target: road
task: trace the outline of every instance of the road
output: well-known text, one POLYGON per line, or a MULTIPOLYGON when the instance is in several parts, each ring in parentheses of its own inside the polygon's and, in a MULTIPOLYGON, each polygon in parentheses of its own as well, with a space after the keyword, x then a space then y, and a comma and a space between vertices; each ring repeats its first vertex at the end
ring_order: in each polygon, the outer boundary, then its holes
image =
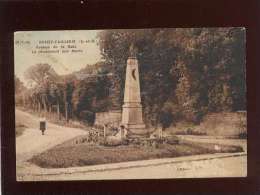
MULTIPOLYGON (((243 177, 247 175, 247 156, 245 151, 244 155, 221 158, 217 157, 217 155, 209 155, 210 158, 203 160, 196 160, 194 156, 184 157, 184 161, 145 166, 117 169, 105 169, 97 171, 85 171, 89 167, 65 168, 64 173, 61 168, 57 170, 51 169, 47 169, 41 168, 27 162, 33 155, 40 153, 54 146, 79 135, 87 134, 87 131, 79 129, 60 126, 48 122, 46 134, 43 137, 39 128, 39 118, 23 111, 17 110, 16 113, 16 121, 24 124, 28 127, 22 135, 16 138, 17 170, 17 180, 20 181, 56 180, 86 180, 125 179, 135 179, 168 178, 188 178, 223 177, 243 177)), ((232 143, 242 145, 246 150, 246 142, 238 140, 233 140, 232 143)), ((229 140, 221 140, 221 144, 223 142, 229 142, 229 140)))
POLYGON ((44 136, 39 129, 39 122, 40 118, 31 114, 25 112, 20 110, 16 110, 15 116, 16 118, 16 122, 23 124, 27 127, 21 136, 16 138, 16 159, 17 167, 21 167, 25 161, 29 159, 34 155, 38 154, 48 149, 65 141, 73 138, 80 135, 87 134, 87 131, 75 128, 64 127, 51 123, 47 121, 47 129, 44 136))
MULTIPOLYGON (((105 169, 93 170, 94 171, 89 170, 85 167, 67 168, 66 171, 58 169, 52 170, 40 169, 36 167, 32 167, 26 174, 21 175, 19 179, 24 181, 28 181, 65 180, 99 180, 122 179, 145 179, 178 178, 201 178, 234 177, 245 177, 247 174, 247 155, 242 155, 240 156, 236 156, 220 158, 215 158, 204 160, 192 160, 193 156, 182 158, 187 160, 186 161, 166 163, 157 165, 141 166, 137 167, 108 169, 111 165, 107 165, 105 169)), ((125 163, 117 163, 118 165, 112 167, 120 167, 120 165, 125 163)), ((158 162, 158 159, 153 160, 158 162)), ((137 161, 138 163, 142 161, 137 161)), ((94 166, 98 167, 99 165, 94 166)))

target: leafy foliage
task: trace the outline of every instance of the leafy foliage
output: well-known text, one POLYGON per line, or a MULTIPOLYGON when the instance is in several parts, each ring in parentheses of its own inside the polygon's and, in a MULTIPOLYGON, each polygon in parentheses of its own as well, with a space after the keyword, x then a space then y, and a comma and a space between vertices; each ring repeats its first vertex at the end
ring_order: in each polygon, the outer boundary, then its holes
POLYGON ((142 92, 142 97, 146 122, 154 125, 159 122, 166 126, 173 121, 175 117, 194 122, 199 122, 203 115, 208 112, 231 111, 245 109, 245 34, 243 28, 191 28, 189 29, 153 29, 131 30, 108 30, 100 32, 100 47, 103 52, 103 56, 106 61, 112 64, 114 74, 118 76, 114 81, 114 85, 117 85, 120 92, 119 98, 119 102, 122 103, 123 92, 126 61, 128 56, 128 48, 133 41, 139 50, 138 54, 142 92), (175 109, 171 109, 173 105, 175 109))
MULTIPOLYGON (((34 86, 27 91, 26 102, 25 106, 36 111, 52 112, 56 112, 64 117, 67 121, 72 118, 76 118, 88 124, 93 125, 95 117, 95 112, 99 112, 107 110, 110 105, 109 95, 110 79, 106 74, 108 73, 105 66, 103 69, 104 64, 100 63, 101 64, 88 65, 83 69, 70 75, 60 76, 53 70, 49 64, 38 64, 29 68, 26 72, 26 78, 32 82, 34 82, 34 86), (37 76, 41 75, 41 78, 35 77, 35 71, 37 76), (80 73, 81 77, 78 76, 80 73)), ((21 85, 17 79, 17 91, 21 85)))
MULTIPOLYGON (((100 49, 103 57, 103 61, 86 67, 69 75, 61 76, 56 73, 49 64, 37 64, 29 68, 24 76, 33 83, 32 88, 25 90, 23 97, 26 106, 39 111, 57 112, 67 119, 77 118, 93 125, 94 113, 121 108, 123 102, 126 62, 129 55, 129 47, 133 42, 138 49, 137 56, 139 63, 142 101, 146 125, 155 126, 159 124, 164 128, 183 120, 194 123, 198 123, 204 115, 210 112, 215 112, 245 110, 246 106, 245 57, 245 30, 241 28, 182 28, 178 29, 103 30, 98 34, 100 49)), ((22 84, 16 77, 16 93, 23 90, 22 84)))

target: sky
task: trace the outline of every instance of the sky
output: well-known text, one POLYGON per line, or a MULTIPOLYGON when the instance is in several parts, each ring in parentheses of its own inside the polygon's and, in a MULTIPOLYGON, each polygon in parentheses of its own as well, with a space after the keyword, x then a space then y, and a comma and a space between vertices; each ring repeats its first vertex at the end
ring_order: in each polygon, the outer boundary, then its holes
POLYGON ((56 72, 60 75, 67 74, 85 67, 88 64, 93 64, 101 60, 101 56, 98 44, 97 33, 100 31, 96 30, 78 30, 74 31, 19 31, 14 33, 14 55, 15 75, 20 78, 23 82, 28 83, 24 77, 24 72, 31 66, 40 63, 47 63, 53 67, 56 72), (59 50, 59 53, 40 53, 39 50, 59 50), (76 43, 57 43, 57 41, 66 41, 68 40, 74 40, 76 43), (69 53, 62 53, 61 50, 62 50, 61 46, 65 46, 65 50, 69 50, 69 53), (80 50, 82 52, 71 52, 72 49, 76 50, 80 50), (73 46, 77 48, 68 48, 68 45, 73 46), (58 49, 53 48, 54 45, 56 45, 58 49), (34 54, 33 51, 37 51, 34 54), (52 42, 56 41, 56 43, 52 42))

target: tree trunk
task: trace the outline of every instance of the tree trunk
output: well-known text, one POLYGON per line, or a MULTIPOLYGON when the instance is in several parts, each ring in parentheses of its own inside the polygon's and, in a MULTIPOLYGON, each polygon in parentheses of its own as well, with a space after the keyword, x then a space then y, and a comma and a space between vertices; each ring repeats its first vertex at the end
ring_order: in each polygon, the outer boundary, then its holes
POLYGON ((65 102, 65 118, 67 123, 69 121, 68 116, 68 104, 69 103, 65 102))
POLYGON ((33 109, 35 113, 36 110, 36 104, 35 99, 33 103, 33 109))
POLYGON ((25 107, 26 103, 25 98, 25 94, 23 92, 23 107, 25 107))
POLYGON ((34 101, 34 111, 37 112, 37 102, 35 98, 34 101))
POLYGON ((43 99, 44 111, 46 114, 47 110, 47 106, 46 101, 44 96, 43 99))
POLYGON ((38 102, 38 111, 40 114, 41 110, 41 105, 39 101, 38 102))
POLYGON ((61 120, 60 111, 60 105, 58 101, 57 104, 57 111, 58 119, 61 120))

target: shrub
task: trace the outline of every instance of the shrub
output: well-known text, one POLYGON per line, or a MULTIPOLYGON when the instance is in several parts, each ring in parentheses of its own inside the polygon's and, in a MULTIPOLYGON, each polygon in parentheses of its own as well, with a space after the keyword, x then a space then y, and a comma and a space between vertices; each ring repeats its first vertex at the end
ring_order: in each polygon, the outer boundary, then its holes
POLYGON ((26 128, 28 127, 22 124, 18 123, 16 124, 15 133, 16 137, 21 136, 26 128))
POLYGON ((243 132, 239 134, 238 137, 240 139, 247 139, 247 132, 243 132))
POLYGON ((80 118, 84 121, 88 123, 89 125, 93 125, 95 120, 95 113, 87 110, 85 110, 80 113, 80 118))
POLYGON ((201 130, 191 129, 193 128, 186 128, 188 129, 179 130, 175 132, 175 135, 207 135, 206 132, 202 132, 201 130))
POLYGON ((160 123, 161 124, 163 129, 167 128, 168 127, 172 124, 173 120, 173 116, 171 108, 165 107, 164 107, 160 113, 159 117, 160 123))
POLYGON ((100 139, 99 144, 101 145, 108 146, 112 146, 127 145, 129 143, 127 139, 120 139, 113 136, 108 136, 108 137, 100 139))
POLYGON ((167 137, 166 136, 165 141, 167 144, 172 144, 170 145, 175 144, 179 144, 179 138, 175 136, 169 136, 171 137, 167 137))

